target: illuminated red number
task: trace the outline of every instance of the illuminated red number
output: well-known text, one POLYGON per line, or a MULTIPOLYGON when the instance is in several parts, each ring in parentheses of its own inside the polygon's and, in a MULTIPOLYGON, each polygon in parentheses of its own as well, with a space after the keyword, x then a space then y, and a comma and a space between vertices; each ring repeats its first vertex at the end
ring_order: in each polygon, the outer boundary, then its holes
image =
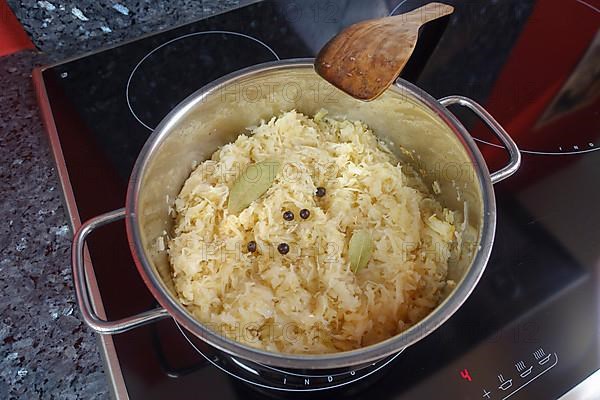
POLYGON ((463 369, 460 373, 461 378, 470 382, 472 381, 472 377, 471 377, 469 372, 468 369, 463 369))

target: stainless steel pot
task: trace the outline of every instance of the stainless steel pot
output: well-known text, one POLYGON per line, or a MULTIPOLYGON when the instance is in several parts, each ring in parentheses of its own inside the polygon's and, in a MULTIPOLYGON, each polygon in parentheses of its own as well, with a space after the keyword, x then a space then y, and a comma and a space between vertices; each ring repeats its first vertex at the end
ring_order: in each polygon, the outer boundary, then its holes
POLYGON ((314 72, 312 59, 301 59, 262 64, 226 76, 200 89, 177 106, 159 125, 147 141, 136 162, 129 182, 126 207, 94 218, 84 223, 74 236, 72 262, 77 297, 85 322, 99 334, 116 334, 167 317, 173 318, 189 331, 217 349, 238 357, 271 366, 299 369, 330 369, 355 366, 379 359, 399 351, 423 338, 443 324, 466 300, 482 275, 491 252, 496 224, 496 204, 492 185, 512 175, 519 167, 521 160, 517 146, 499 124, 476 102, 461 96, 452 96, 437 100, 410 83, 400 79, 377 100, 366 103, 350 98, 325 82, 314 72), (363 120, 384 140, 391 143, 400 158, 413 165, 422 173, 427 184, 437 181, 441 187, 440 202, 446 207, 464 211, 470 229, 464 230, 462 240, 472 243, 449 267, 449 276, 458 283, 437 308, 415 326, 385 341, 356 350, 324 355, 293 355, 269 352, 249 347, 229 339, 203 326, 177 301, 170 275, 166 252, 157 250, 156 240, 171 229, 172 220, 168 213, 168 199, 175 199, 195 163, 207 159, 218 147, 234 140, 239 132, 282 111, 294 109, 311 115, 322 108, 328 109, 330 116, 363 120), (140 275, 162 308, 115 321, 102 320, 95 312, 89 298, 83 260, 86 236, 101 226, 125 217, 130 248, 140 275), (453 104, 467 107, 485 122, 507 148, 510 158, 509 164, 497 172, 490 174, 479 150, 468 132, 446 107, 453 104))

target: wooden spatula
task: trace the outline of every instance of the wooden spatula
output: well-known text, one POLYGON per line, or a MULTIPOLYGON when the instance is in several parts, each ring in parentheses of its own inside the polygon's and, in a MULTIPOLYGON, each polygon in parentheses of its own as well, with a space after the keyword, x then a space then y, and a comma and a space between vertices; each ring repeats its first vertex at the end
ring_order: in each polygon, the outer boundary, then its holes
POLYGON ((364 21, 348 27, 327 43, 319 53, 315 61, 315 68, 318 74, 332 84, 355 98, 366 101, 373 100, 383 93, 394 81, 400 73, 410 57, 416 44, 420 27, 428 22, 452 13, 454 8, 448 5, 434 2, 407 13, 389 17, 364 21))

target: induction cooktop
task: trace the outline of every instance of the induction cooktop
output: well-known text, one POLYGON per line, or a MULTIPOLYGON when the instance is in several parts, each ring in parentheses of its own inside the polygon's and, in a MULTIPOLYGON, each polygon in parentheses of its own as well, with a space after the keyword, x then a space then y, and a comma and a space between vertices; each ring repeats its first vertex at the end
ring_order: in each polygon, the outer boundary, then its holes
MULTIPOLYGON (((524 162, 517 174, 495 186, 499 220, 492 256, 481 281, 464 305, 434 333, 400 353, 361 368, 316 378, 283 371, 257 371, 213 351, 169 319, 100 340, 113 395, 120 399, 239 399, 300 397, 407 399, 558 399, 600 368, 600 245, 600 33, 600 10, 593 0, 533 1, 483 1, 447 1, 455 6, 454 15, 424 27, 413 57, 401 76, 438 98, 461 93, 483 104, 509 132, 521 149, 524 162), (256 373, 263 375, 258 379, 244 379, 256 373)), ((406 0, 310 0, 302 1, 263 1, 33 71, 34 80, 74 230, 86 219, 123 207, 128 177, 142 145, 170 108, 204 85, 230 72, 263 62, 300 57, 313 57, 336 32, 357 21, 410 11, 426 2, 406 0)), ((122 221, 97 230, 88 242, 87 272, 96 311, 109 319, 123 318, 155 307, 155 301, 134 269, 122 221)), ((499 142, 471 116, 453 109, 477 141, 491 171, 504 165, 506 154, 499 142)))

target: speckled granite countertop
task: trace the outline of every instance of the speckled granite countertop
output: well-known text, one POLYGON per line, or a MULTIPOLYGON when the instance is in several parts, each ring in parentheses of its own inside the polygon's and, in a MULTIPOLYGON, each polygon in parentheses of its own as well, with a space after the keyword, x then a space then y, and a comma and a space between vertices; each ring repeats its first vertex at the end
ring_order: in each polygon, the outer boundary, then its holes
POLYGON ((38 48, 48 54, 49 58, 55 61, 135 38, 145 34, 167 29, 212 15, 254 1, 250 0, 173 0, 167 1, 133 0, 94 1, 88 0, 62 0, 26 1, 8 0, 8 3, 38 48))
POLYGON ((0 399, 45 399, 108 398, 108 389, 94 334, 81 321, 74 298, 69 257, 71 235, 61 201, 60 186, 39 115, 30 73, 34 65, 44 63, 46 56, 35 52, 25 52, 0 59, 0 171, 0 191, 3 195, 0 201, 0 287, 0 399))
POLYGON ((0 201, 0 295, 0 399, 104 399, 109 397, 109 390, 95 336, 82 322, 75 302, 70 265, 70 232, 61 199, 60 186, 39 113, 31 80, 31 71, 33 67, 183 23, 233 7, 238 1, 203 1, 179 0, 170 2, 130 1, 113 2, 71 1, 37 1, 21 2, 8 0, 11 6, 39 48, 47 53, 23 52, 0 59, 0 193, 4 193, 0 201))

